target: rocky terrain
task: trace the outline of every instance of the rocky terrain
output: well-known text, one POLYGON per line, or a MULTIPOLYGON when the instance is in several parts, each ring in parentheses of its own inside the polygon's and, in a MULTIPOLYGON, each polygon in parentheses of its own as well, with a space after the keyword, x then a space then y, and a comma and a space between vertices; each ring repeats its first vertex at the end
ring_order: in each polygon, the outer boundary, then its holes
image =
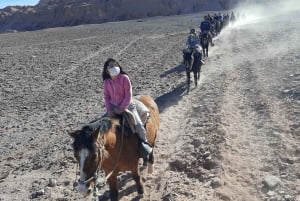
MULTIPOLYGON (((254 18, 248 17, 227 28, 214 40, 215 46, 209 50, 210 55, 202 69, 199 85, 186 94, 186 78, 182 62, 181 50, 185 47, 185 41, 190 28, 197 26, 204 13, 167 17, 160 17, 122 22, 106 23, 99 25, 83 25, 74 27, 45 29, 38 31, 0 34, 0 140, 0 201, 21 200, 91 200, 91 197, 84 198, 72 187, 76 177, 76 162, 73 156, 72 140, 66 132, 79 128, 99 114, 104 112, 102 89, 101 72, 104 61, 110 57, 116 58, 129 74, 132 80, 134 94, 147 94, 154 97, 159 106, 161 115, 161 125, 155 151, 156 160, 154 172, 151 176, 142 171, 146 191, 143 198, 138 197, 134 187, 134 183, 127 173, 120 174, 120 200, 183 201, 198 200, 216 201, 220 200, 229 201, 277 201, 300 201, 300 123, 299 119, 300 109, 300 51, 299 42, 300 20, 299 11, 278 14, 274 17, 254 18)), ((99 182, 99 200, 107 200, 108 187, 100 177, 99 182)))
POLYGON ((40 0, 36 6, 11 6, 0 10, 0 31, 17 31, 34 30, 54 27, 71 26, 83 24, 94 24, 112 21, 126 20, 151 17, 156 16, 164 16, 185 14, 207 10, 218 10, 231 8, 237 0, 212 0, 208 1, 204 0, 125 0, 86 0, 82 1, 76 0, 40 0))

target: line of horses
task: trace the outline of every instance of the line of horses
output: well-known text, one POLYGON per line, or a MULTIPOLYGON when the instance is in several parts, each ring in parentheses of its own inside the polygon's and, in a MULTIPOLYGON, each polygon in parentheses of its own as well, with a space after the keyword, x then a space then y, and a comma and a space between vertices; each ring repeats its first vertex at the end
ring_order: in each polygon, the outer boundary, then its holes
POLYGON ((182 50, 183 56, 183 64, 185 68, 187 79, 187 92, 188 94, 190 90, 191 76, 191 72, 193 72, 194 78, 195 87, 197 87, 200 76, 201 68, 204 63, 204 60, 208 58, 208 56, 209 44, 214 45, 211 39, 219 35, 224 28, 229 25, 229 22, 234 23, 236 19, 233 13, 232 14, 230 18, 228 14, 224 14, 224 16, 222 20, 216 19, 209 17, 211 22, 211 29, 209 34, 205 34, 201 33, 198 34, 200 44, 196 45, 195 48, 186 48, 182 50))

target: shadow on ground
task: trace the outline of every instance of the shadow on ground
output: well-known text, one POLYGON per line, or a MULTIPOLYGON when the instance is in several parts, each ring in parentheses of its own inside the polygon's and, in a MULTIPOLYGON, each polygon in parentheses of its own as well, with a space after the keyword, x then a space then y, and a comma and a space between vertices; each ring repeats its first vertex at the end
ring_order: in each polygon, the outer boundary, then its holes
POLYGON ((178 103, 181 99, 184 94, 184 93, 186 90, 186 83, 182 83, 176 88, 171 91, 164 94, 159 97, 156 98, 155 101, 157 103, 160 113, 164 111, 167 108, 178 103))
POLYGON ((183 65, 179 65, 171 69, 166 71, 160 75, 160 78, 163 78, 170 74, 174 73, 178 73, 178 74, 182 72, 185 72, 185 67, 183 65))
MULTIPOLYGON (((119 191, 119 199, 120 199, 129 195, 136 192, 137 196, 130 201, 137 201, 141 200, 142 196, 138 195, 137 193, 137 189, 136 185, 133 185, 123 189, 122 188, 128 182, 132 180, 131 174, 127 174, 122 176, 122 181, 119 182, 119 185, 121 188, 119 191)), ((102 195, 98 196, 98 200, 101 201, 108 201, 111 199, 107 196, 109 196, 109 191, 107 191, 102 195)))

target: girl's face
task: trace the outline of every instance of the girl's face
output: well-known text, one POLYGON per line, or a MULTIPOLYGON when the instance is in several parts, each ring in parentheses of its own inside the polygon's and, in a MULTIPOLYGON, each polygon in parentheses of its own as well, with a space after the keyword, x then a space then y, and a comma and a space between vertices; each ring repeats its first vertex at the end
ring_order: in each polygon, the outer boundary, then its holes
POLYGON ((116 62, 109 62, 107 69, 107 72, 113 80, 114 79, 120 74, 120 69, 116 62))
POLYGON ((109 74, 109 69, 113 68, 114 67, 119 65, 115 64, 117 63, 112 61, 108 63, 107 71, 109 74))

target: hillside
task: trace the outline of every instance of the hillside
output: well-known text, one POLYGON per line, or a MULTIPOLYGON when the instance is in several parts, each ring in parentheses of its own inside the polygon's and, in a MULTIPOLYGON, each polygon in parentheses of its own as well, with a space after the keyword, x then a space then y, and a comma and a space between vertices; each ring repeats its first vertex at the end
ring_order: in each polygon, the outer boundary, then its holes
POLYGON ((54 27, 71 26, 83 24, 93 24, 111 21, 119 21, 157 16, 163 16, 185 14, 208 10, 219 10, 231 8, 236 0, 230 0, 157 0, 89 0, 42 0, 35 6, 21 6, 7 7, 1 10, 0 11, 0 31, 18 30, 16 31, 33 30, 54 27))

